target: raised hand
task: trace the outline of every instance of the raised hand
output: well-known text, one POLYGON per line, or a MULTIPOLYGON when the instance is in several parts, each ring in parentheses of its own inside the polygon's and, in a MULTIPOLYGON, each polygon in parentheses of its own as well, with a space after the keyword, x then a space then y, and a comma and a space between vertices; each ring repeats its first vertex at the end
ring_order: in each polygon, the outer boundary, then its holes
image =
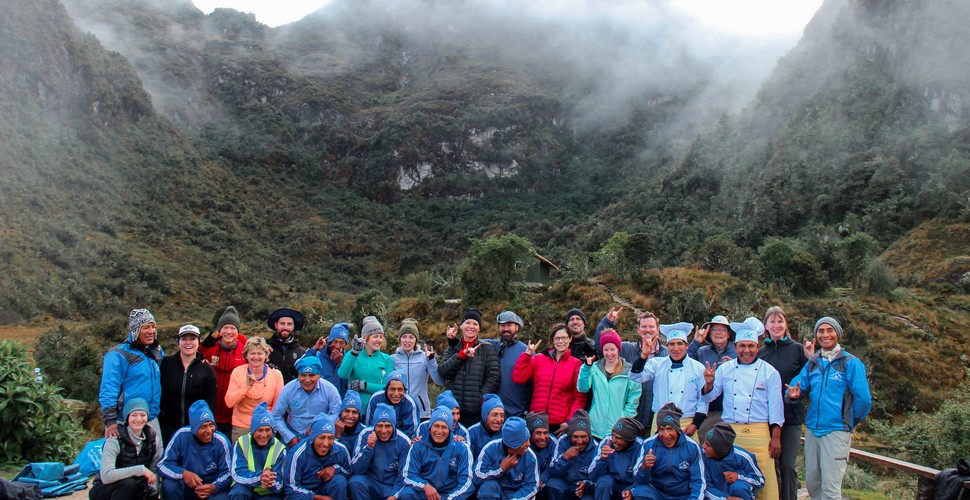
POLYGON ((604 441, 604 443, 601 449, 601 458, 604 459, 608 458, 609 455, 615 453, 615 449, 611 446, 609 442, 604 441))
POLYGON ((424 351, 426 355, 429 360, 434 358, 435 354, 434 347, 430 344, 424 343, 424 351))
POLYGON ((705 362, 705 368, 703 376, 707 384, 713 384, 715 379, 716 367, 717 367, 716 363, 712 366, 710 362, 705 362))
POLYGON ((530 356, 534 355, 540 344, 541 344, 542 340, 540 339, 534 344, 531 343, 527 344, 526 354, 530 355, 530 356))
POLYGON ((368 447, 369 448, 373 449, 376 444, 377 440, 377 437, 376 432, 371 432, 368 436, 366 443, 368 447))
POLYGON ((457 335, 458 329, 457 324, 453 324, 447 328, 446 333, 446 337, 449 339, 455 339, 457 335))
POLYGON ((706 341, 708 333, 710 327, 696 329, 694 338, 693 340, 697 342, 702 344, 706 341))
POLYGON ((592 366, 596 359, 596 357, 594 356, 586 356, 585 358, 585 362, 588 366, 592 366))
POLYGON ((364 339, 360 335, 356 335, 353 339, 352 348, 352 354, 357 355, 361 353, 364 348, 364 339))
POLYGON ((247 384, 250 386, 254 385, 257 381, 255 375, 251 373, 247 373, 247 384))
POLYGON ((314 344, 313 348, 315 351, 319 351, 324 349, 325 348, 327 344, 328 336, 322 336, 318 338, 314 344))
POLYGON ((607 314, 607 318, 611 323, 616 324, 619 316, 623 309, 622 306, 618 308, 611 308, 610 312, 607 314))
POLYGON ((814 338, 809 340, 805 340, 803 344, 804 346, 805 354, 808 359, 814 356, 816 348, 816 343, 814 338))
POLYGON ((641 467, 645 470, 652 468, 655 464, 656 458, 653 453, 652 447, 648 452, 643 461, 641 467))
POLYGON ((482 344, 480 343, 476 345, 471 347, 467 348, 463 351, 466 358, 470 359, 474 357, 477 351, 481 346, 482 344))
POLYGON ((800 390, 800 381, 793 386, 785 385, 786 390, 788 391, 788 395, 790 399, 795 400, 799 399, 801 391, 800 390))
POLYGON ((562 455, 563 459, 570 460, 577 457, 582 450, 576 446, 571 446, 562 455))

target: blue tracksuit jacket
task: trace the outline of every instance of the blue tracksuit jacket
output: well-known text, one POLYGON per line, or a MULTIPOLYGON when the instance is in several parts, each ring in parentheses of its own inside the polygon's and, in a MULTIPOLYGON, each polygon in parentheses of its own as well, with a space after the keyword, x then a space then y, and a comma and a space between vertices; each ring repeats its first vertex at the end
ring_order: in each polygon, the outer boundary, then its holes
POLYGON ((703 455, 700 445, 681 433, 673 448, 667 448, 655 435, 644 440, 637 458, 634 476, 633 492, 637 495, 637 485, 650 485, 657 489, 668 500, 702 500, 705 488, 705 477, 703 455), (649 450, 653 450, 656 461, 652 468, 644 470, 641 465, 649 450))
POLYGON ((731 486, 724 477, 724 472, 738 472, 738 482, 743 482, 750 490, 752 494, 758 489, 763 488, 765 480, 759 467, 755 456, 738 446, 734 446, 731 452, 719 460, 704 456, 704 461, 706 477, 706 498, 713 500, 725 500, 730 495, 731 486))
POLYGON ((393 491, 399 491, 403 486, 402 467, 407 454, 410 448, 410 438, 402 432, 396 431, 386 443, 378 440, 373 448, 367 447, 367 440, 369 435, 374 432, 373 427, 369 427, 360 433, 351 460, 351 473, 355 475, 361 474, 369 477, 379 483, 392 487, 393 491))
POLYGON ((215 484, 218 492, 228 491, 231 482, 230 469, 230 449, 228 440, 222 433, 214 432, 213 438, 208 444, 202 444, 192 433, 190 427, 182 427, 172 436, 158 465, 159 473, 166 478, 173 480, 181 481, 183 471, 187 470, 199 475, 204 484, 215 484))
POLYGON ((463 500, 470 497, 475 491, 472 485, 472 471, 473 459, 469 448, 464 442, 456 442, 449 434, 449 439, 444 447, 438 448, 427 437, 413 445, 406 456, 403 468, 403 478, 405 486, 412 488, 422 495, 424 486, 429 483, 436 488, 443 500, 463 500))
POLYGON ((496 480, 510 499, 524 499, 531 498, 538 493, 538 485, 539 477, 536 457, 531 449, 527 449, 516 465, 507 471, 503 472, 500 466, 502 460, 507 454, 504 446, 501 440, 495 440, 488 443, 483 449, 475 466, 474 471, 473 481, 476 486, 480 486, 484 481, 496 480))
POLYGON ((336 441, 327 455, 322 457, 315 452, 312 445, 314 440, 306 437, 296 445, 287 455, 286 465, 284 471, 286 499, 313 500, 315 491, 320 491, 324 481, 316 475, 322 468, 333 466, 335 470, 335 476, 340 475, 346 478, 350 473, 350 458, 347 448, 336 441))

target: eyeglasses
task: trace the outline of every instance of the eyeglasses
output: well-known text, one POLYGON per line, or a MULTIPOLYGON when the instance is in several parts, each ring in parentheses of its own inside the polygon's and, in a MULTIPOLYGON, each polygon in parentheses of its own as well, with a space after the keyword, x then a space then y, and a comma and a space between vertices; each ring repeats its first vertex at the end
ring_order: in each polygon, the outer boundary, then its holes
POLYGON ((555 341, 567 341, 571 338, 567 336, 557 336, 552 339, 555 341))

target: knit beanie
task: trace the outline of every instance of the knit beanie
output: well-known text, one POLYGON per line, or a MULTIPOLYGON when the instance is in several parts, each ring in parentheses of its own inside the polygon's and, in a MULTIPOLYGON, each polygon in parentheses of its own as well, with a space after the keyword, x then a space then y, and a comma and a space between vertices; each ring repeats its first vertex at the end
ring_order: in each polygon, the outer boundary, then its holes
POLYGON ((404 387, 406 392, 408 388, 408 383, 406 374, 402 371, 395 370, 388 374, 384 387, 385 391, 389 386, 392 381, 400 381, 404 387))
POLYGON ((571 438, 574 433, 578 431, 584 431, 591 435, 591 423, 589 414, 584 410, 581 409, 576 411, 573 416, 569 421, 569 425, 567 435, 571 438))
POLYGON ((612 431, 625 441, 635 441, 636 439, 642 432, 644 427, 639 421, 634 418, 628 417, 621 417, 613 426, 612 431))
POLYGON ((254 433, 261 427, 273 427, 273 418, 266 402, 263 401, 253 410, 250 427, 250 434, 254 433))
POLYGON ((619 351, 622 348, 621 339, 618 333, 613 330, 610 329, 603 331, 600 337, 600 350, 607 344, 613 343, 619 351))
POLYGON ((133 342, 137 339, 140 328, 147 323, 156 323, 156 320, 150 311, 146 309, 133 309, 129 315, 129 324, 128 341, 133 342))
POLYGON ((327 341, 328 345, 334 341, 338 339, 342 339, 345 343, 349 341, 349 326, 347 322, 342 322, 334 325, 330 330, 329 335, 327 341))
POLYGON ((348 390, 345 395, 342 401, 341 412, 349 408, 357 409, 359 415, 361 413, 362 399, 360 395, 357 391, 353 390, 348 390))
POLYGON ((430 419, 430 425, 437 421, 444 423, 450 429, 453 421, 452 412, 451 408, 447 408, 442 406, 438 406, 432 411, 430 419))
POLYGON ((483 396, 482 408, 481 413, 482 421, 485 421, 493 409, 497 408, 504 408, 504 405, 501 399, 497 394, 488 393, 483 396))
POLYGON ((228 306, 220 318, 217 325, 216 330, 217 331, 221 330, 223 326, 230 324, 235 326, 238 330, 241 324, 238 312, 234 306, 228 306))
POLYGON ((372 335, 385 333, 383 327, 375 316, 368 316, 362 319, 361 335, 366 339, 372 335))
POLYGON ((323 434, 328 434, 335 435, 335 426, 333 417, 325 413, 320 413, 311 423, 308 438, 312 440, 323 434))
POLYGON ((565 320, 566 324, 572 316, 578 316, 582 318, 584 325, 588 323, 587 319, 584 313, 581 309, 577 308, 573 308, 566 312, 565 320))
POLYGON ((376 407, 373 422, 375 427, 379 423, 385 422, 395 425, 396 419, 396 413, 393 407, 384 403, 379 403, 376 407))
POLYGON ((125 422, 127 423, 127 419, 130 414, 134 411, 141 411, 147 413, 149 412, 149 408, 147 403, 144 399, 140 398, 133 398, 126 401, 123 407, 123 414, 125 418, 125 422))
POLYGON ((718 422, 714 427, 707 432, 706 437, 706 442, 713 450, 717 458, 723 458, 732 450, 736 435, 732 427, 726 422, 718 422))
POLYGON ((205 400, 199 400, 191 404, 189 411, 189 419, 191 434, 196 435, 201 425, 206 422, 215 422, 213 414, 205 400))
POLYGON ((451 390, 445 390, 438 394, 436 402, 438 406, 443 406, 452 409, 459 407, 459 405, 451 390))
POLYGON ((826 316, 819 319, 816 323, 813 329, 813 334, 817 334, 819 327, 823 324, 827 324, 834 328, 840 341, 843 334, 843 330, 841 326, 837 320, 831 317, 826 316))
POLYGON ((530 434, 530 435, 538 429, 544 429, 549 430, 549 422, 547 413, 543 412, 537 413, 530 413, 526 415, 526 420, 530 434))
POLYGON ((409 334, 414 336, 416 340, 419 338, 419 332, 418 325, 416 320, 412 318, 408 318, 402 321, 401 326, 398 332, 399 339, 402 335, 409 334))
POLYGON ((683 432, 680 425, 683 414, 682 410, 673 403, 668 401, 657 413, 657 424, 658 428, 664 425, 668 425, 675 428, 681 433, 683 432))
POLYGON ((504 422, 502 429, 502 443, 509 448, 516 449, 520 447, 529 440, 530 436, 526 423, 521 417, 511 417, 504 422))
POLYGON ((296 373, 301 374, 308 373, 320 375, 322 372, 322 364, 316 356, 306 356, 299 359, 295 364, 296 373))
POLYGON ((469 309, 464 312, 462 319, 462 324, 467 320, 471 319, 476 321, 480 326, 482 322, 482 312, 477 309, 469 309))

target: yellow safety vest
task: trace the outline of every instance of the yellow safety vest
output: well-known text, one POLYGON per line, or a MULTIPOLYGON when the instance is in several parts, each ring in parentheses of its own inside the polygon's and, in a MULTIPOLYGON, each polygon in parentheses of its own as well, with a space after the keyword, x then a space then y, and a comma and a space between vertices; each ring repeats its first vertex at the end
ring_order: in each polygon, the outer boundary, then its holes
MULTIPOLYGON (((242 451, 246 454, 248 470, 256 472, 256 466, 251 444, 251 434, 247 433, 239 437, 237 441, 242 451)), ((274 436, 272 440, 265 464, 263 470, 272 468, 278 460, 286 447, 274 436)), ((261 496, 273 493, 269 490, 261 485, 254 488, 254 493, 261 496)))

